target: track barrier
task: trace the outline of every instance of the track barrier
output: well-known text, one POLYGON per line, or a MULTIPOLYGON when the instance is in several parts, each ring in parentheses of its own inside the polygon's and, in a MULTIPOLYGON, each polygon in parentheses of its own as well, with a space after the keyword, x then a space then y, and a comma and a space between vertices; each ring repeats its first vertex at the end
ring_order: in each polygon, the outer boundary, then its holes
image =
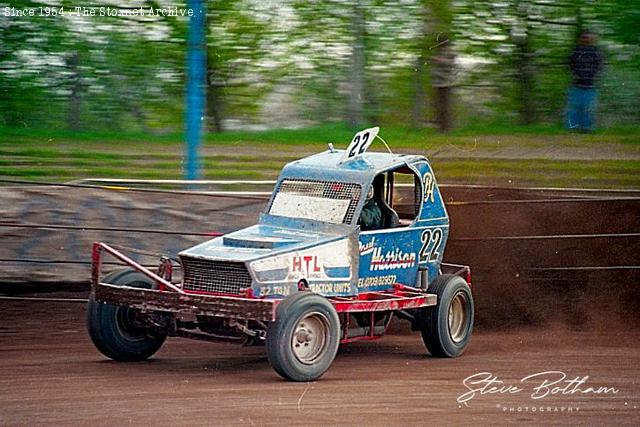
MULTIPOLYGON (((614 310, 634 313, 634 321, 639 322, 640 300, 636 287, 640 277, 640 191, 630 190, 554 189, 518 189, 483 186, 441 185, 451 219, 451 233, 444 259, 471 265, 478 307, 478 322, 488 324, 521 321, 535 324, 551 317, 580 318, 588 308, 605 300, 625 301, 625 309, 614 310), (608 294, 602 296, 601 283, 608 283, 608 294), (549 312, 549 306, 555 307, 555 314, 549 312)), ((145 251, 133 258, 147 266, 157 266, 159 252, 174 256, 181 250, 208 239, 255 223, 268 198, 273 181, 209 181, 195 184, 178 181, 92 180, 70 183, 41 183, 17 180, 0 180, 7 185, 0 188, 0 283, 88 283, 92 242, 104 241, 145 251)))

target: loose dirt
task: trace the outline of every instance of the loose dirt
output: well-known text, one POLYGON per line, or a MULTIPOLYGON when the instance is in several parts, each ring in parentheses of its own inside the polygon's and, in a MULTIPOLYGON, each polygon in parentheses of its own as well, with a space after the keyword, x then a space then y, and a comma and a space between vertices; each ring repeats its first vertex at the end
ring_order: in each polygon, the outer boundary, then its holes
POLYGON ((0 425, 124 425, 424 425, 428 424, 467 425, 509 424, 516 421, 536 425, 565 424, 618 425, 639 425, 640 418, 640 331, 617 328, 605 330, 572 330, 564 326, 481 329, 477 331, 466 353, 458 359, 438 359, 428 356, 417 333, 410 333, 407 324, 395 323, 390 334, 377 342, 351 344, 342 349, 330 370, 316 383, 292 383, 281 380, 269 366, 263 348, 170 339, 153 359, 140 363, 120 363, 107 360, 95 350, 84 329, 84 304, 11 301, 0 301, 0 425), (477 395, 464 405, 456 400, 470 390, 462 384, 466 377, 484 372, 491 373, 506 385, 519 386, 522 392, 477 395), (564 371, 567 380, 588 378, 576 391, 563 382, 563 390, 541 399, 531 398, 544 378, 551 380, 561 374, 549 374, 521 383, 522 377, 547 371, 564 371), (584 392, 590 388, 615 388, 617 392, 600 393, 584 392))

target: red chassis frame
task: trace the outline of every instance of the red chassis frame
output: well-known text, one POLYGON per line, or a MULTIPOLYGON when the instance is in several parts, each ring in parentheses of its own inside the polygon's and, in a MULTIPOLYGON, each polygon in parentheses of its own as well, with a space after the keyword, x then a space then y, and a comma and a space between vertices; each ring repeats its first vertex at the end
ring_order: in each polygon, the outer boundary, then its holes
MULTIPOLYGON (((249 289, 245 295, 237 296, 214 294, 199 294, 187 293, 177 284, 172 282, 173 266, 169 258, 162 257, 157 272, 153 272, 105 243, 94 242, 92 254, 92 292, 96 301, 128 306, 148 311, 156 311, 221 317, 231 319, 240 319, 270 322, 276 320, 276 309, 281 299, 255 298, 249 289), (104 283, 100 281, 103 251, 155 281, 157 289, 141 289, 104 283)), ((391 315, 383 327, 373 327, 375 313, 413 309, 437 305, 437 296, 412 287, 396 284, 391 291, 381 292, 368 292, 349 297, 328 297, 327 300, 331 302, 339 314, 345 313, 342 343, 380 338, 386 331, 390 323, 391 315), (349 317, 348 313, 371 313, 370 326, 366 335, 348 338, 349 317)), ((446 267, 458 269, 455 274, 463 275, 470 286, 470 267, 452 264, 442 264, 446 267)))

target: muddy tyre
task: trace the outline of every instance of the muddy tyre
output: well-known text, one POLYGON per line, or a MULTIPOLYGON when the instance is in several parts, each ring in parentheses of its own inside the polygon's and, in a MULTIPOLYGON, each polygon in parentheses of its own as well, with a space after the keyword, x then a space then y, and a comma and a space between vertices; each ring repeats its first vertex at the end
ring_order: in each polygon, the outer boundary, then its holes
MULTIPOLYGON (((138 314, 136 310, 123 305, 122 306, 106 303, 99 303, 91 296, 88 304, 87 315, 87 327, 91 340, 99 351, 109 358, 119 361, 139 361, 147 359, 159 350, 166 338, 166 334, 140 326, 133 320, 138 314)), ((132 269, 125 269, 112 272, 102 278, 102 282, 139 288, 151 289, 154 285, 153 281, 144 275, 132 269)))
POLYGON ((436 357, 445 357, 450 358, 459 356, 464 352, 470 341, 472 333, 474 318, 474 307, 473 298, 470 288, 462 277, 447 274, 438 276, 428 288, 428 292, 436 294, 438 298, 437 306, 427 307, 420 311, 420 327, 424 343, 430 354, 436 357))
POLYGON ((283 378, 294 381, 314 381, 324 374, 329 368, 335 358, 338 349, 340 336, 340 322, 336 311, 332 304, 324 297, 310 292, 303 291, 292 295, 284 300, 278 305, 276 313, 276 320, 269 325, 266 340, 266 350, 269 362, 275 371, 283 378))

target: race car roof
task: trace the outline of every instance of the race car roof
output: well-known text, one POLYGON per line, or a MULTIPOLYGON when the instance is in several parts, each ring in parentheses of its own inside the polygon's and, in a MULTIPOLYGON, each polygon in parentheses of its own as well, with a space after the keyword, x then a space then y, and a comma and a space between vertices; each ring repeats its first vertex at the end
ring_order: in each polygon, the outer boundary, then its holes
POLYGON ((396 154, 376 152, 368 152, 343 162, 344 150, 328 150, 328 151, 309 156, 289 163, 283 169, 281 178, 300 178, 354 182, 365 184, 372 182, 374 177, 384 171, 420 161, 426 161, 425 157, 417 155, 396 154))

